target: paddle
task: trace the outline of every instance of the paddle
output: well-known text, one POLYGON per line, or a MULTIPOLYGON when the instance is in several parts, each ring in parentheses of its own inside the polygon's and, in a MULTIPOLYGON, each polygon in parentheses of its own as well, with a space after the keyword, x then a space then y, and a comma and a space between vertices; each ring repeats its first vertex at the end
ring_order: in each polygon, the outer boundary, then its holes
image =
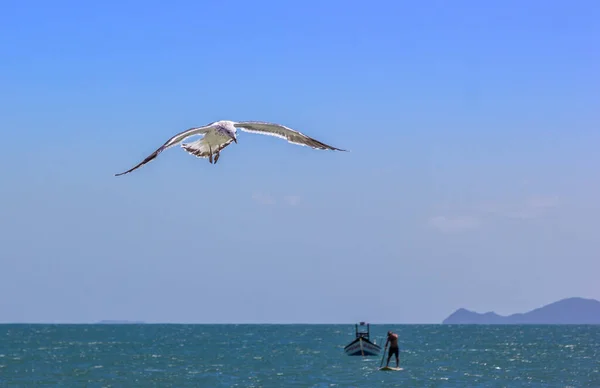
POLYGON ((386 339, 386 344, 385 344, 382 357, 380 365, 380 369, 382 366, 383 362, 386 352, 388 344, 388 342, 386 339))

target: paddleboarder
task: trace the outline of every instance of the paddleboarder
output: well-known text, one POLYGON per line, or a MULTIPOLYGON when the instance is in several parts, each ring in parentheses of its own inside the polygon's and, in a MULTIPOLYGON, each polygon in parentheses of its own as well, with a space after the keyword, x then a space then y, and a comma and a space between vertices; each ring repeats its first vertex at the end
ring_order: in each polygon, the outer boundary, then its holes
POLYGON ((392 332, 393 331, 388 331, 387 336, 387 340, 385 346, 386 348, 388 344, 388 342, 390 346, 388 352, 388 356, 387 360, 386 367, 389 366, 390 358, 391 360, 392 355, 395 355, 396 361, 396 367, 399 367, 399 354, 398 339, 398 335, 392 332))

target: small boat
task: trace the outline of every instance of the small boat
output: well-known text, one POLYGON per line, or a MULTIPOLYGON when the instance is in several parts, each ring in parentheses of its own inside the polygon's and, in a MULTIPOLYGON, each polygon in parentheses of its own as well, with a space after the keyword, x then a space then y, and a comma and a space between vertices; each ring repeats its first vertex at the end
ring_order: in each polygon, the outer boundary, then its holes
POLYGON ((370 325, 364 322, 360 322, 360 325, 355 323, 355 334, 356 338, 346 346, 345 345, 344 351, 346 355, 353 356, 375 356, 380 355, 381 347, 370 340, 370 325), (366 331, 364 330, 366 326, 366 331))

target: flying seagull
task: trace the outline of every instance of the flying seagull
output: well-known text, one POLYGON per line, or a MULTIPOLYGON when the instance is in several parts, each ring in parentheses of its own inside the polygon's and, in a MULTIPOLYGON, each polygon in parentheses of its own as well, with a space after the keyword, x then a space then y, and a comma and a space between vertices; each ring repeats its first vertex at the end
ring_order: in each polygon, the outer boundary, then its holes
POLYGON ((219 158, 221 151, 233 142, 237 143, 237 127, 245 132, 254 133, 278 137, 286 140, 291 143, 310 147, 314 149, 348 151, 328 145, 294 130, 279 124, 265 122, 251 121, 236 122, 225 120, 220 120, 204 126, 191 128, 175 135, 168 140, 160 147, 136 166, 122 173, 115 174, 115 176, 123 175, 133 171, 156 158, 160 153, 169 148, 181 143, 181 147, 190 154, 200 158, 208 158, 210 164, 216 164, 219 158), (182 143, 185 139, 198 135, 204 136, 200 139, 190 143, 182 143))

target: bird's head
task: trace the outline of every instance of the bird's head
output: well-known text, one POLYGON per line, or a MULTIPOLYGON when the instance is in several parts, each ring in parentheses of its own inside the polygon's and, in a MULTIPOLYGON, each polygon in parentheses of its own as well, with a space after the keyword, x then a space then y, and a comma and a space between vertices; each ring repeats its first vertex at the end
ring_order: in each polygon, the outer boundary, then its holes
POLYGON ((226 132, 237 145, 237 130, 233 124, 234 123, 227 123, 225 126, 226 132), (226 125, 229 124, 231 125, 226 125))
POLYGON ((233 130, 229 131, 228 131, 230 136, 235 143, 237 144, 237 130, 234 126, 233 130))

